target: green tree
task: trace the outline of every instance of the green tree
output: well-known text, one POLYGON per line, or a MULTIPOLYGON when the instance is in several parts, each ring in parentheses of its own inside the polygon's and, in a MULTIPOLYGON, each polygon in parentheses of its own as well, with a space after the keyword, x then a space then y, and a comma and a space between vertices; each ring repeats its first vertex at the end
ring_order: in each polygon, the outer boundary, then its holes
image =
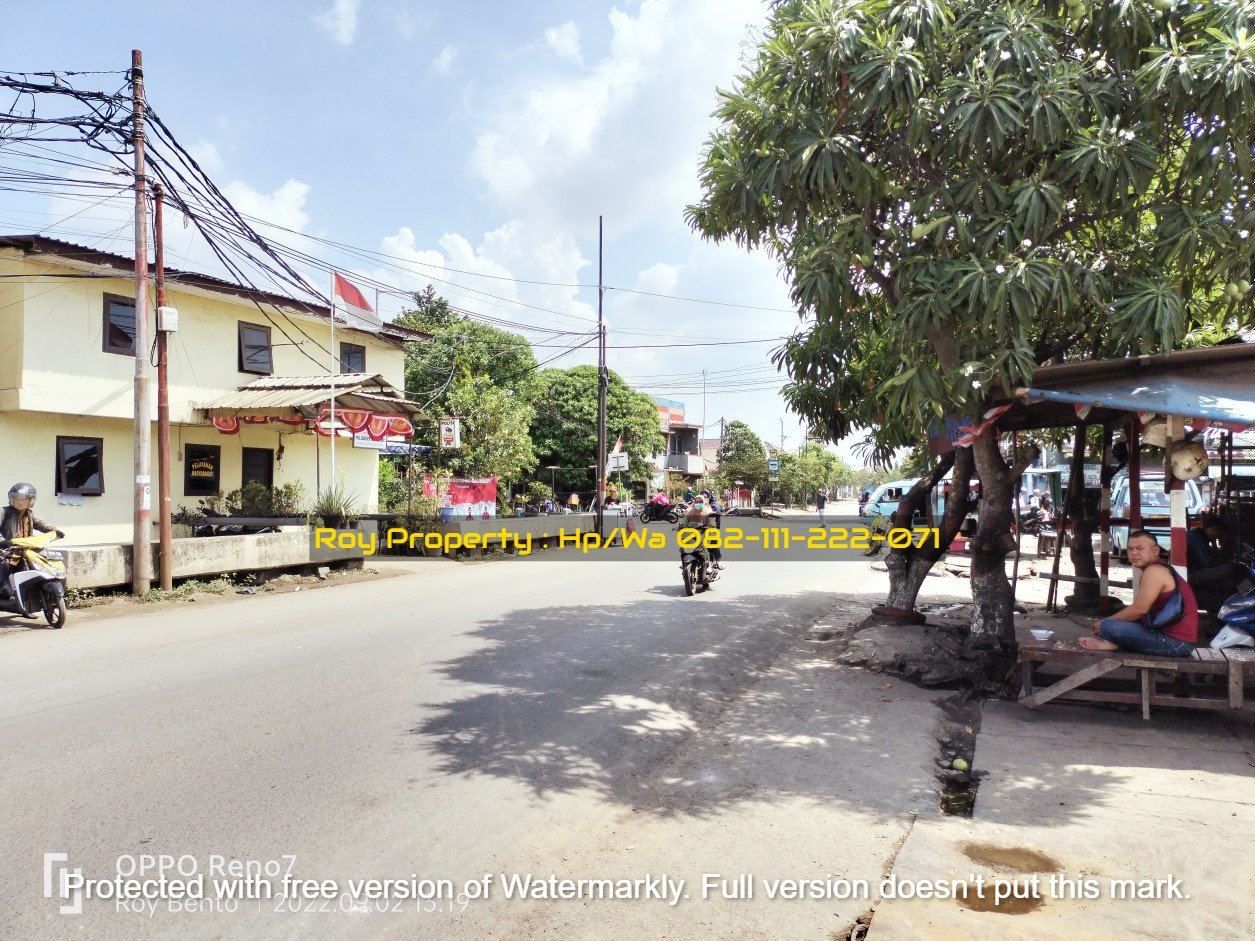
MULTIPOLYGON (((1025 383, 1035 366, 1071 357, 1124 355, 1193 342, 1249 316, 1251 296, 1239 289, 1251 276, 1255 213, 1249 201, 1255 114, 1255 7, 1247 0, 1210 0, 1206 3, 1025 0, 784 0, 774 5, 756 56, 733 90, 724 94, 701 171, 702 200, 689 210, 691 223, 708 237, 768 248, 787 271, 805 327, 778 355, 794 380, 784 390, 792 408, 835 441, 855 425, 869 427, 881 463, 947 416, 979 416, 991 399, 1025 383)), ((953 457, 957 482, 945 525, 956 527, 967 507, 966 484, 973 462, 982 482, 981 525, 973 543, 974 643, 1011 638, 1011 591, 1005 575, 1014 477, 994 435, 987 434, 953 457)), ((896 557, 890 603, 909 608, 933 560, 896 557)))
POLYGON ((512 390, 494 384, 487 376, 477 376, 457 381, 447 400, 450 411, 462 417, 463 429, 461 449, 444 452, 444 465, 455 473, 471 476, 497 476, 505 481, 515 481, 535 468, 537 459, 528 431, 533 415, 532 405, 515 395, 512 390))
POLYGON ((399 324, 430 334, 431 340, 406 343, 406 390, 409 397, 435 416, 455 415, 450 401, 458 384, 473 378, 486 378, 492 386, 511 392, 522 401, 531 403, 538 385, 535 357, 529 342, 523 336, 470 319, 452 310, 445 299, 436 295, 430 285, 425 292, 415 295, 415 308, 403 312, 396 320, 399 324))
POLYGON ((726 423, 723 435, 723 441, 717 453, 717 458, 720 474, 730 481, 741 480, 746 487, 760 489, 768 480, 768 465, 763 441, 742 421, 734 420, 726 423))
MULTIPOLYGON (((558 475, 560 489, 592 489, 593 472, 586 469, 596 463, 598 378, 597 366, 583 365, 564 369, 546 369, 539 373, 531 435, 542 465, 557 465, 563 468, 558 475)), ((607 386, 607 450, 612 449, 616 438, 621 435, 629 458, 628 477, 633 480, 647 480, 654 470, 648 460, 663 448, 665 442, 660 430, 657 407, 649 396, 632 388, 614 371, 609 370, 607 386)))

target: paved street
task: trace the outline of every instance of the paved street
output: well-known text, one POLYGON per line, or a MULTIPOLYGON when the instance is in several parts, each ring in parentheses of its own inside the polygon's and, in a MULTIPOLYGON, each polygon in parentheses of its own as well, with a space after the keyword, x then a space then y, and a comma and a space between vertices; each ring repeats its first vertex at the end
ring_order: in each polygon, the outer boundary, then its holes
MULTIPOLYGON (((934 773, 943 694, 837 663, 827 632, 861 620, 886 583, 867 563, 738 563, 710 595, 684 598, 674 564, 559 561, 381 562, 393 577, 296 593, 258 595, 106 618, 82 615, 63 632, 35 631, 0 636, 0 726, 8 774, 0 830, 0 938, 189 938, 845 938, 857 917, 876 907, 870 938, 971 937, 974 930, 1004 930, 1010 914, 882 897, 881 879, 993 879, 1039 867, 1073 877, 1181 878, 1190 901, 1056 901, 1014 917, 1014 937, 1189 936, 1190 925, 1205 924, 1208 939, 1249 937, 1250 917, 1239 901, 1252 873, 1251 725, 1189 714, 1141 718, 1073 707, 1030 713, 1014 703, 986 702, 974 757, 982 784, 973 819, 940 815, 934 773), (45 852, 67 855, 46 865, 53 881, 67 868, 101 880, 160 857, 206 876, 206 897, 221 897, 213 882, 257 865, 278 893, 284 877, 335 881, 326 899, 205 902, 193 913, 86 898, 81 915, 58 914, 59 899, 44 898, 45 852), (380 901, 353 890, 349 880, 450 880, 457 894, 491 873, 488 900, 380 901), (529 875, 542 880, 638 880, 633 899, 559 898, 505 898, 505 880, 529 875), (767 899, 765 886, 778 879, 867 881, 871 897, 767 899), (752 875, 753 898, 744 898, 738 876, 752 875)), ((961 600, 965 579, 931 578, 922 601, 961 600)))
MULTIPOLYGON (((267 936, 374 937, 386 933, 449 937, 603 936, 599 920, 612 913, 623 936, 686 936, 734 913, 747 935, 818 937, 855 917, 867 903, 740 904, 699 899, 702 872, 787 876, 878 874, 915 813, 933 806, 926 721, 914 739, 893 734, 931 708, 930 695, 906 686, 880 715, 865 715, 860 702, 877 694, 878 678, 843 669, 844 698, 807 692, 836 678, 834 664, 814 658, 801 632, 832 603, 833 565, 760 563, 738 567, 707 596, 684 598, 675 565, 538 561, 485 564, 408 563, 411 575, 299 594, 260 595, 198 609, 195 605, 0 639, 0 721, 8 769, 0 844, 0 934, 7 937, 223 937, 267 936), (190 854, 207 873, 211 854, 262 861, 296 855, 293 875, 308 879, 439 878, 461 882, 488 872, 611 878, 669 875, 687 880, 690 899, 673 908, 665 902, 477 902, 455 912, 339 912, 294 913, 251 901, 234 913, 119 913, 112 902, 87 899, 82 916, 60 915, 42 892, 44 852, 63 852, 92 879, 113 877, 119 856, 190 854), (856 799, 835 844, 833 828, 871 768, 891 763, 897 777, 869 803, 856 799), (805 757, 841 740, 859 757, 839 775, 805 757)), ((860 563, 843 577, 852 586, 868 574, 860 563)))

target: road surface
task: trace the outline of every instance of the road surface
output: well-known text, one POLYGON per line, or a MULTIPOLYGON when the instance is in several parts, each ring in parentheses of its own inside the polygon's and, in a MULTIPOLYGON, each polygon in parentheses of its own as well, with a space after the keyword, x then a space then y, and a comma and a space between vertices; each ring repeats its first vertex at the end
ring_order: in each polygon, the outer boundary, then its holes
MULTIPOLYGON (((816 562, 734 565, 712 593, 684 598, 675 564, 535 560, 472 564, 414 562, 404 576, 301 593, 263 594, 208 606, 193 605, 0 638, 0 727, 7 771, 0 843, 0 935, 7 937, 603 937, 610 924, 621 937, 687 937, 723 923, 750 937, 823 937, 866 907, 863 902, 731 902, 739 876, 877 875, 914 812, 932 805, 926 735, 891 757, 858 700, 875 695, 874 678, 844 670, 850 704, 809 694, 817 676, 831 683, 833 664, 813 657, 804 632, 833 605, 833 588, 866 580, 867 566, 816 562), (165 856, 167 882, 148 894, 177 892, 173 879, 204 877, 204 903, 84 898, 82 915, 59 913, 63 900, 44 897, 45 873, 56 896, 64 869, 106 883, 119 876, 156 878, 165 856), (862 772, 857 761, 844 778, 806 758, 838 740, 874 762, 903 761, 913 770, 838 826, 833 815, 862 772), (634 899, 506 899, 505 886, 514 875, 604 880, 634 899), (265 892, 232 877, 266 875, 274 895, 298 892, 295 880, 335 880, 321 898, 249 899, 233 907, 214 895, 265 892), (399 880, 373 900, 348 880, 399 880), (421 904, 394 896, 445 893, 451 884, 456 898, 421 904), (488 875, 488 899, 466 900, 466 885, 488 875)), ((928 708, 923 694, 912 689, 895 708, 928 708)))

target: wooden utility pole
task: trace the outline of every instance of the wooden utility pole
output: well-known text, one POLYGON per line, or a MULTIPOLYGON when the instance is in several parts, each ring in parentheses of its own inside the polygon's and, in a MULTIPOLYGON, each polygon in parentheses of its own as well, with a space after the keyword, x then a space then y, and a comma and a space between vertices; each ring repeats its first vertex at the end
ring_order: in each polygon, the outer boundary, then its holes
POLYGON ((604 535, 604 482, 606 474, 607 418, 606 414, 607 376, 605 330, 603 314, 604 286, 604 219, 599 215, 598 279, 598 413, 595 498, 596 502, 596 528, 599 536, 604 535))
POLYGON ((141 50, 133 50, 131 73, 133 104, 134 181, 135 197, 134 240, 135 318, 134 350, 135 356, 134 391, 134 501, 132 574, 132 590, 137 595, 149 590, 151 579, 151 420, 149 399, 148 260, 147 205, 148 193, 145 157, 145 108, 141 50))
MULTIPOLYGON (((159 537, 158 573, 162 590, 172 590, 173 566, 172 549, 170 423, 168 388, 167 342, 168 335, 162 323, 158 321, 156 335, 157 370, 159 537)), ((154 237, 156 300, 159 313, 166 305, 165 277, 164 273, 163 190, 159 183, 154 185, 154 237)))

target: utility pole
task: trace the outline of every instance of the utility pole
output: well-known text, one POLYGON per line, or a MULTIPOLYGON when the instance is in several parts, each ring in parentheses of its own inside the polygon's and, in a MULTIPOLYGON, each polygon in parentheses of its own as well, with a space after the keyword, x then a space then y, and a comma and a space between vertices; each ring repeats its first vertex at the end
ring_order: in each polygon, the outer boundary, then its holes
POLYGON ((132 591, 138 595, 147 591, 151 581, 151 421, 149 399, 148 281, 147 184, 145 156, 145 109, 141 50, 133 50, 131 73, 133 108, 134 180, 135 196, 134 243, 135 312, 134 437, 134 501, 132 576, 132 591))
MULTIPOLYGON (((172 589, 173 566, 172 560, 171 494, 170 418, 168 393, 167 332, 159 321, 156 334, 157 372, 159 533, 159 576, 162 589, 168 591, 172 589)), ((163 219, 163 189, 159 183, 154 185, 154 241, 156 288, 156 300, 159 314, 166 305, 164 266, 163 219)))
POLYGON ((702 395, 703 397, 702 416, 702 427, 699 436, 699 452, 700 450, 700 438, 704 436, 706 431, 706 422, 707 418, 706 403, 706 387, 707 369, 702 369, 703 383, 702 395))
POLYGON ((606 346, 605 328, 603 313, 604 289, 604 217, 599 216, 598 275, 598 361, 599 365, 598 396, 598 415, 595 498, 596 502, 596 528, 599 536, 604 535, 604 499, 603 484, 606 474, 606 425, 607 421, 606 410, 607 385, 606 346))

